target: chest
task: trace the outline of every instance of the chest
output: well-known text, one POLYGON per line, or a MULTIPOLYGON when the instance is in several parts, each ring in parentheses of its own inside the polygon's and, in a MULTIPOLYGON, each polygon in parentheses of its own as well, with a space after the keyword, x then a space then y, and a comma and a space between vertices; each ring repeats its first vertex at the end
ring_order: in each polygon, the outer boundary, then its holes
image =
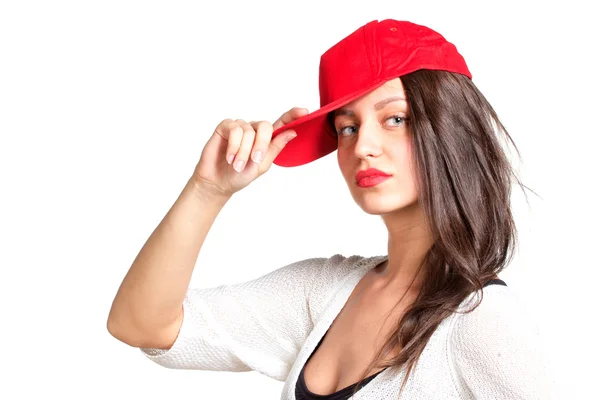
MULTIPOLYGON (((320 345, 306 363, 304 371, 304 380, 309 390, 316 394, 323 395, 331 394, 358 382, 362 378, 370 363, 384 345, 388 337, 397 330, 398 324, 405 312, 412 302, 412 298, 408 297, 399 302, 398 296, 381 296, 370 290, 357 287, 331 325, 328 331, 323 338, 320 345)), ((380 372, 382 368, 367 370, 367 377, 380 372)), ((386 358, 390 358, 398 354, 400 348, 394 348, 386 358)))

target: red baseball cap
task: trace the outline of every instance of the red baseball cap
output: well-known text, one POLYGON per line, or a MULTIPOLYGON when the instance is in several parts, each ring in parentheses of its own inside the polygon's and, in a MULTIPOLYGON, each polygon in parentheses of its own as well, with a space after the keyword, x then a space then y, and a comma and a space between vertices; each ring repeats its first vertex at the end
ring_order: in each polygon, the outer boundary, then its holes
POLYGON ((274 164, 284 167, 300 166, 321 158, 337 149, 337 138, 327 121, 327 114, 349 103, 375 89, 390 80, 421 69, 450 71, 462 74, 472 78, 465 61, 454 45, 446 40, 442 35, 427 27, 406 21, 387 19, 382 21, 374 20, 364 25, 333 46, 321 56, 319 70, 320 108, 274 131, 272 137, 292 128, 297 134, 296 138, 287 144, 275 159, 274 164))

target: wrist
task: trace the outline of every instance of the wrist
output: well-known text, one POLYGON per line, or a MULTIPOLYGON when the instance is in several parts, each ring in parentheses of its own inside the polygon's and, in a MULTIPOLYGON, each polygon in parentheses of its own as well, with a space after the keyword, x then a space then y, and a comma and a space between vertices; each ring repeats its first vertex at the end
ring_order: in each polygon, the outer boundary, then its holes
POLYGON ((231 197, 231 195, 225 194, 220 191, 211 184, 203 181, 200 181, 194 178, 190 178, 187 185, 197 198, 201 200, 204 203, 219 203, 224 205, 231 197))

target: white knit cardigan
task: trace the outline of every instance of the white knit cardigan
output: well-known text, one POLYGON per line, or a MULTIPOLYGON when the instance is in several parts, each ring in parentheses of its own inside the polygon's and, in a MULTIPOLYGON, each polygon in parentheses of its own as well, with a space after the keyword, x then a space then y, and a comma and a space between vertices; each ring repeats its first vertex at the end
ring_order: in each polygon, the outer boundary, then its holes
MULTIPOLYGON (((287 265, 251 281, 205 289, 190 288, 185 298, 183 323, 174 345, 168 350, 142 348, 143 355, 166 368, 229 371, 255 371, 284 382, 281 400, 296 400, 294 392, 299 373, 314 349, 342 308, 356 285, 369 270, 386 260, 387 256, 366 257, 356 256, 347 257, 337 254, 329 258, 311 258, 287 265)), ((402 393, 402 399, 418 400, 425 399, 498 399, 515 400, 554 399, 545 356, 539 341, 537 326, 508 286, 490 285, 484 288, 482 302, 472 313, 455 313, 441 323, 428 342, 402 393)), ((395 371, 389 367, 359 390, 352 399, 399 399, 398 391, 406 370, 395 371)), ((464 310, 477 299, 478 293, 473 293, 460 305, 464 310)))

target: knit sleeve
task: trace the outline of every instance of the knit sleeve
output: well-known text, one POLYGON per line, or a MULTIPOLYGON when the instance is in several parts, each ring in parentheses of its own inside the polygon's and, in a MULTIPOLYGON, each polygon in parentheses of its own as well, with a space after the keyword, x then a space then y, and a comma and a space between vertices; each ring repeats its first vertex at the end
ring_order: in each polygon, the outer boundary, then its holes
POLYGON ((480 399, 517 400, 554 399, 552 381, 537 327, 514 293, 504 286, 491 286, 484 289, 482 303, 473 311, 466 314, 458 314, 454 328, 450 338, 450 347, 456 373, 457 385, 466 399, 480 399))
POLYGON ((247 282, 204 289, 189 288, 183 303, 183 321, 177 339, 169 350, 142 348, 142 352, 150 359, 158 364, 168 368, 240 372, 254 370, 280 381, 285 380, 303 343, 313 327, 309 315, 307 293, 331 258, 310 258, 290 264, 247 282))

